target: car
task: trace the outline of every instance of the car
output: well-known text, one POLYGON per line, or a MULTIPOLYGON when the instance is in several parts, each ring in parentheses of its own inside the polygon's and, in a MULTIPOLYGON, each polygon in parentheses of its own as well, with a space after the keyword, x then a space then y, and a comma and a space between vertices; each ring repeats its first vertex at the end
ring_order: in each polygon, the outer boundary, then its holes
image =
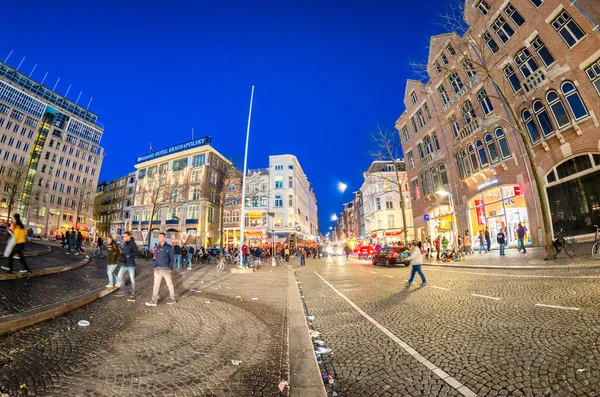
POLYGON ((374 266, 379 265, 384 265, 388 267, 395 265, 401 265, 408 266, 410 262, 405 260, 405 256, 406 254, 404 249, 400 247, 396 246, 384 246, 378 253, 373 256, 372 263, 374 266))

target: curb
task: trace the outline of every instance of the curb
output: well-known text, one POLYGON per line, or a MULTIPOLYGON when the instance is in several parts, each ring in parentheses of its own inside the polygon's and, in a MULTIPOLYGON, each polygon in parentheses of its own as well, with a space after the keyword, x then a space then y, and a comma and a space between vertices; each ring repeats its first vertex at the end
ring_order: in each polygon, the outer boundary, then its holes
MULTIPOLYGON (((51 253, 52 251, 52 247, 48 246, 45 247, 47 248, 41 251, 25 252, 25 257, 33 257, 47 255, 51 253)), ((0 254, 0 258, 7 258, 3 254, 0 254)), ((38 244, 36 243, 35 243, 33 244, 38 244)))
MULTIPOLYGON (((80 262, 70 265, 61 266, 44 268, 45 269, 36 270, 31 272, 30 277, 43 276, 72 270, 86 265, 91 262, 91 258, 87 255, 84 260, 80 262)), ((22 278, 26 278, 28 273, 17 273, 9 274, 0 274, 0 281, 6 280, 10 280, 22 278)))
POLYGON ((288 318, 288 352, 290 371, 289 388, 290 392, 289 397, 324 397, 328 396, 325 386, 321 377, 321 372, 314 353, 314 346, 309 333, 310 331, 307 321, 303 303, 300 297, 301 296, 295 273, 292 266, 288 265, 288 289, 287 296, 288 318))
POLYGON ((58 317, 95 301, 117 290, 117 287, 99 289, 62 302, 54 305, 47 306, 34 310, 29 313, 27 312, 20 314, 7 316, 5 321, 0 323, 0 336, 10 334, 56 317, 58 317))

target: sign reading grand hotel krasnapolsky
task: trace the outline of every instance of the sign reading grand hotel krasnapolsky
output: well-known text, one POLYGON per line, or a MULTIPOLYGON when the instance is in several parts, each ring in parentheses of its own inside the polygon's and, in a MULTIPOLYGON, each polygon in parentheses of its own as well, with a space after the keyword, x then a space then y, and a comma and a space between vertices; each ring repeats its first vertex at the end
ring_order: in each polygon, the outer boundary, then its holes
POLYGON ((136 164, 154 159, 182 151, 210 144, 211 142, 211 137, 209 136, 200 138, 180 144, 169 147, 161 150, 155 151, 145 155, 137 157, 136 164))

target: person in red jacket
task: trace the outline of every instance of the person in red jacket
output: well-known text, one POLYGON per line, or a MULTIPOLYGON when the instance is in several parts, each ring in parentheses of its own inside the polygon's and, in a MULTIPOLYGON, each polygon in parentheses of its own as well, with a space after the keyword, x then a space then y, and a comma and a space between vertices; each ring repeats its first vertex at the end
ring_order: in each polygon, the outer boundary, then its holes
POLYGON ((439 262, 440 258, 440 249, 441 243, 439 235, 434 242, 434 244, 437 254, 437 259, 439 262))

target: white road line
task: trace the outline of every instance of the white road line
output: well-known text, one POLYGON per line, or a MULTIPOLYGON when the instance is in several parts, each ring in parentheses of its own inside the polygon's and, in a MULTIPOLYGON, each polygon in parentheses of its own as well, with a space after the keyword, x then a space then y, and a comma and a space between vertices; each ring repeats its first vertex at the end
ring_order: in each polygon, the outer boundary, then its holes
POLYGON ((471 294, 472 296, 484 298, 489 299, 497 300, 501 300, 501 298, 489 296, 475 294, 471 294))
POLYGON ((537 303, 535 306, 542 307, 553 308, 566 310, 570 310, 579 311, 580 309, 581 308, 573 307, 566 307, 553 305, 549 305, 537 303))
POLYGON ((384 275, 385 277, 392 278, 393 280, 393 276, 388 275, 384 275))
POLYGON ((450 289, 437 286, 433 286, 432 284, 431 288, 439 289, 441 290, 450 291, 450 289))
POLYGON ((361 309, 348 298, 338 290, 318 273, 313 272, 318 276, 335 292, 341 297, 365 318, 391 339, 395 342, 418 361, 447 383, 465 397, 478 397, 474 392, 451 376, 447 373, 425 358, 407 344, 378 322, 361 309))
POLYGON ((371 271, 370 272, 370 273, 375 274, 377 274, 377 272, 371 271))

